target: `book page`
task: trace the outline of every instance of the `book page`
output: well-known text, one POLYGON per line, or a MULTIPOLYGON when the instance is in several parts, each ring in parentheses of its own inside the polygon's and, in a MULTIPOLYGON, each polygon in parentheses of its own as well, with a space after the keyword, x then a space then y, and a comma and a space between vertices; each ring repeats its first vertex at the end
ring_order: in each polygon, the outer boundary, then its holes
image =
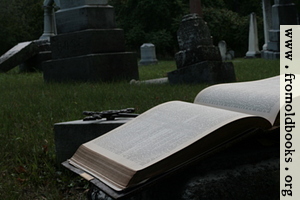
POLYGON ((201 91, 197 96, 194 101, 194 103, 204 105, 211 106, 224 109, 256 115, 263 117, 267 119, 273 124, 279 111, 280 103, 280 76, 270 78, 256 81, 236 83, 225 84, 221 84, 209 87, 201 91))
POLYGON ((142 169, 178 151, 210 133, 223 125, 240 118, 247 117, 248 115, 231 111, 188 103, 176 101, 172 101, 155 107, 144 113, 135 119, 94 140, 84 144, 88 148, 105 156, 135 170, 142 169))

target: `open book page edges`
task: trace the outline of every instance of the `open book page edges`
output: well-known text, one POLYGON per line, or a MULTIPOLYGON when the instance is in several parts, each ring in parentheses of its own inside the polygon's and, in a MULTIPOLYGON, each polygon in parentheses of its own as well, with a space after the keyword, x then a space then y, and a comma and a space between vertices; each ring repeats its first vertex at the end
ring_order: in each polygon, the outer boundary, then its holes
POLYGON ((243 82, 239 83, 221 84, 209 87, 201 91, 197 96, 194 101, 194 103, 215 107, 250 114, 259 116, 263 117, 267 119, 273 124, 279 121, 280 97, 280 75, 275 77, 269 78, 256 81, 243 82))
MULTIPOLYGON (((104 135, 84 144, 75 154, 70 160, 85 171, 91 174, 100 180, 106 183, 114 189, 119 190, 126 188, 131 181, 134 172, 144 170, 187 147, 225 125, 242 118, 256 118, 246 114, 195 104, 177 101, 162 104, 147 111, 131 121, 119 127, 104 135)), ((236 127, 232 126, 224 132, 220 132, 219 136, 210 141, 212 145, 216 145, 226 139, 227 131, 229 135, 228 137, 233 137, 232 133, 238 132, 235 128, 246 130, 252 126, 248 122, 242 125, 240 123, 236 127)), ((141 181, 149 177, 140 177, 135 181, 141 181)), ((264 120, 261 125, 266 127, 266 124, 271 125, 264 120)), ((173 167, 161 165, 162 168, 168 168, 173 167)), ((260 123, 254 123, 256 126, 260 123)))

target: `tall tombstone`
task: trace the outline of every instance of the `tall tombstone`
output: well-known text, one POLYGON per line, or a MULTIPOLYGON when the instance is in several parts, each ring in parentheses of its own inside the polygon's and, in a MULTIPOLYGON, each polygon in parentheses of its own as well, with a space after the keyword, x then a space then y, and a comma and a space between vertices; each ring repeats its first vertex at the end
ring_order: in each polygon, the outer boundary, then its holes
POLYGON ((258 46, 258 39, 257 24, 256 15, 255 13, 251 13, 250 18, 249 31, 248 46, 248 50, 246 54, 246 58, 256 58, 261 56, 258 46))
POLYGON ((267 44, 269 41, 269 31, 271 27, 272 9, 271 1, 269 0, 262 0, 263 17, 264 31, 264 40, 265 42, 262 48, 262 57, 264 57, 264 56, 263 52, 267 50, 267 44))
POLYGON ((44 79, 47 82, 82 81, 107 81, 139 79, 136 53, 130 52, 125 52, 125 42, 123 29, 116 28, 114 8, 108 4, 108 0, 65 0, 60 2, 60 9, 55 14, 57 30, 58 35, 51 37, 52 60, 43 63, 44 79))
POLYGON ((223 62, 218 47, 214 46, 212 40, 209 29, 205 21, 196 13, 192 13, 183 17, 182 21, 177 33, 177 37, 180 50, 179 52, 175 54, 175 59, 177 67, 177 70, 168 73, 168 79, 171 84, 186 83, 213 83, 228 82, 235 81, 235 76, 233 64, 229 62, 223 62))
POLYGON ((280 57, 280 25, 295 25, 299 24, 296 6, 295 5, 292 0, 274 0, 275 3, 272 7, 272 21, 271 28, 269 31, 269 40, 267 45, 267 49, 264 53, 264 58, 267 59, 279 59, 280 57))

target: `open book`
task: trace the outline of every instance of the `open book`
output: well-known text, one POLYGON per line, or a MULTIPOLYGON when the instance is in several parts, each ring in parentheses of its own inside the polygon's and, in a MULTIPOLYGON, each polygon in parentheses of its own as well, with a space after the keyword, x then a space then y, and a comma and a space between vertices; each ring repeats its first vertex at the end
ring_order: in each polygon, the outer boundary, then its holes
POLYGON ((257 81, 237 83, 221 84, 209 87, 200 92, 195 99, 194 103, 189 103, 178 101, 173 101, 161 104, 149 110, 127 123, 95 139, 80 146, 72 158, 68 160, 68 163, 98 179, 116 191, 121 191, 144 182, 151 178, 159 175, 175 168, 219 146, 237 138, 246 131, 256 128, 267 130, 279 125, 280 89, 280 76, 271 78, 257 81))

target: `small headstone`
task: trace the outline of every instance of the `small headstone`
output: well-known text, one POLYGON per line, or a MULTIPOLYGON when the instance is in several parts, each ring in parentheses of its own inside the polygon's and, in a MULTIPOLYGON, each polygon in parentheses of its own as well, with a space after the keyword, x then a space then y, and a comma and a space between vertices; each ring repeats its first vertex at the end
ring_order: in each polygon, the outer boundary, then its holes
POLYGON ((222 58, 222 61, 225 61, 234 59, 234 52, 233 50, 229 50, 228 52, 227 47, 227 45, 225 41, 223 40, 222 40, 218 43, 218 47, 222 58))
POLYGON ((221 40, 218 44, 218 45, 223 62, 224 61, 226 60, 227 46, 226 42, 223 40, 221 40))
POLYGON ((38 54, 39 50, 38 46, 37 45, 34 41, 29 41, 31 42, 23 42, 18 44, 11 49, 3 55, 0 58, 0 72, 6 72, 10 70, 28 59, 38 54))
POLYGON ((257 24, 256 15, 255 13, 251 13, 250 18, 249 33, 248 46, 248 50, 246 54, 246 58, 253 58, 260 57, 260 52, 258 48, 258 39, 257 24))
POLYGON ((158 62, 156 58, 156 54, 155 45, 151 43, 147 43, 143 44, 140 48, 141 52, 141 59, 139 63, 139 65, 146 65, 157 64, 158 62))

